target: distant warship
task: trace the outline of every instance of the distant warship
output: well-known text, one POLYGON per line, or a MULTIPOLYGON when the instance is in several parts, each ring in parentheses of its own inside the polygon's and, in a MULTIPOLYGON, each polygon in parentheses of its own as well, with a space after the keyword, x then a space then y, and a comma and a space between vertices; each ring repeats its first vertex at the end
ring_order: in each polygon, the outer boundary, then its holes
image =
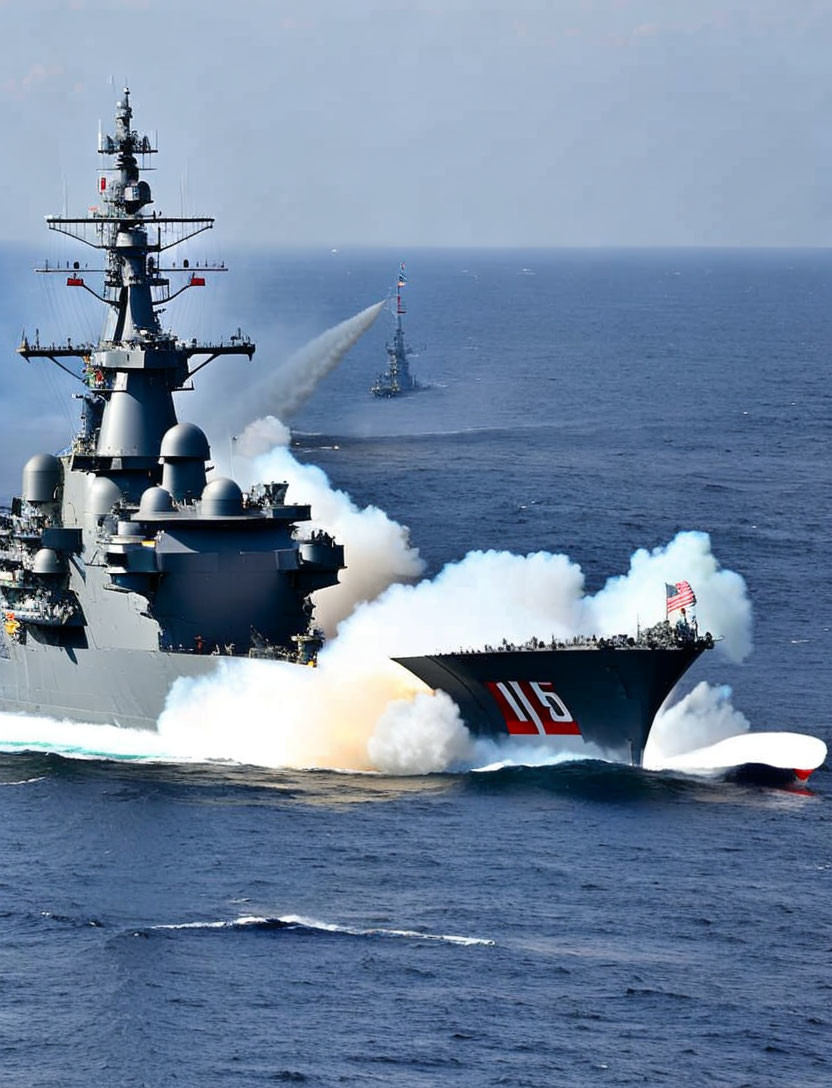
MULTIPOLYGON (((83 218, 48 217, 48 226, 103 253, 101 293, 86 284, 81 266, 45 266, 39 271, 65 276, 67 285, 93 294, 108 310, 98 343, 23 341, 18 351, 26 360, 45 359, 71 373, 80 383, 80 426, 69 447, 58 454, 40 453, 25 463, 21 496, 0 513, 0 710, 153 729, 174 679, 212 672, 220 656, 267 658, 313 665, 323 638, 312 623, 311 593, 335 584, 344 565, 343 548, 321 530, 304 536, 299 528, 312 517, 308 505, 287 504, 285 482, 260 483, 245 494, 232 479, 207 476, 210 451, 206 436, 195 424, 177 421, 172 394, 189 389, 194 374, 220 355, 252 356, 255 346, 239 331, 219 344, 182 340, 160 326, 159 310, 185 290, 204 285, 206 273, 225 266, 167 262, 166 251, 213 226, 213 220, 147 214, 152 190, 140 176, 155 148, 134 130, 128 89, 116 109, 114 136, 100 136, 99 151, 110 164, 99 172, 99 205, 83 218)), ((396 659, 429 686, 450 693, 474 733, 517 737, 639 763, 656 712, 681 675, 714 640, 671 612, 693 592, 680 582, 666 621, 632 638, 552 640, 396 659)), ((391 348, 390 396, 416 387, 407 367, 401 320, 402 267, 397 286, 397 331, 391 348)))
POLYGON ((114 136, 100 136, 98 150, 110 163, 99 172, 99 205, 82 218, 47 217, 47 225, 103 253, 101 294, 86 284, 78 261, 64 269, 46 264, 39 272, 65 274, 67 285, 93 294, 108 309, 102 336, 96 344, 30 342, 25 335, 18 352, 27 360, 46 359, 71 373, 82 384, 80 426, 70 446, 58 455, 38 454, 24 466, 22 493, 0 516, 0 606, 4 612, 0 662, 0 709, 153 729, 174 678, 211 672, 218 654, 313 662, 322 637, 311 624, 311 593, 336 583, 344 563, 342 547, 323 532, 300 536, 296 527, 311 519, 309 506, 285 504, 286 483, 259 484, 245 495, 231 478, 206 478, 210 453, 205 433, 192 423, 177 421, 172 394, 191 388, 192 376, 220 355, 253 356, 254 344, 239 331, 220 343, 185 342, 160 326, 159 310, 184 290, 205 285, 206 272, 225 270, 223 265, 168 264, 164 255, 175 246, 212 227, 213 219, 147 215, 152 190, 141 174, 157 148, 133 129, 129 90, 125 89, 116 111, 114 136))
POLYGON ((391 398, 418 391, 423 388, 411 375, 408 356, 413 355, 413 350, 406 345, 402 323, 402 317, 406 311, 403 303, 401 291, 406 284, 405 264, 401 262, 397 277, 396 290, 396 324, 393 340, 386 345, 388 360, 387 369, 379 374, 371 388, 372 396, 383 398, 391 398))

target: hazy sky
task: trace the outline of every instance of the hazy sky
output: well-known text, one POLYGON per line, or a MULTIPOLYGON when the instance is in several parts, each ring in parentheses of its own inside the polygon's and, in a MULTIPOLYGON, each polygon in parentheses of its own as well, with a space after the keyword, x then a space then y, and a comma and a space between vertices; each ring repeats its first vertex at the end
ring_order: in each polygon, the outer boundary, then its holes
POLYGON ((832 0, 269 0, 0 0, 0 132, 5 153, 0 238, 35 242, 43 235, 42 215, 62 210, 64 187, 76 215, 95 202, 97 120, 109 131, 115 98, 128 78, 140 131, 159 132, 158 174, 149 175, 159 211, 178 214, 184 190, 187 211, 216 214, 223 244, 304 245, 829 245, 832 233, 832 0))

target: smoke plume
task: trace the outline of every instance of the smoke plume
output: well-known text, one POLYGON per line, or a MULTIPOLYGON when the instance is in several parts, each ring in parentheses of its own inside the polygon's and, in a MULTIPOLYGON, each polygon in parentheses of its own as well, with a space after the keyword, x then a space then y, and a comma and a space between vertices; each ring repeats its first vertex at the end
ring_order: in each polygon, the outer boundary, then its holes
POLYGON ((291 440, 291 430, 274 415, 267 415, 248 424, 235 439, 237 452, 245 459, 251 460, 266 453, 271 450, 289 445, 291 440))
POLYGON ((309 529, 325 529, 346 546, 346 569, 340 572, 339 584, 313 595, 316 621, 329 637, 334 635, 338 624, 354 611, 357 605, 375 598, 392 583, 413 580, 423 573, 424 563, 417 549, 410 544, 409 530, 393 520, 375 505, 359 508, 345 492, 332 488, 325 473, 316 466, 299 464, 286 448, 278 448, 256 460, 253 471, 257 479, 288 481, 288 501, 311 503, 313 518, 309 529))
MULTIPOLYGON (((244 398, 237 407, 240 418, 250 420, 256 416, 257 421, 245 430, 256 428, 261 417, 269 415, 285 422, 310 398, 318 384, 333 370, 362 335, 372 326, 385 304, 382 300, 329 329, 303 346, 278 367, 247 388, 244 398)), ((262 447, 252 452, 265 452, 262 447)))

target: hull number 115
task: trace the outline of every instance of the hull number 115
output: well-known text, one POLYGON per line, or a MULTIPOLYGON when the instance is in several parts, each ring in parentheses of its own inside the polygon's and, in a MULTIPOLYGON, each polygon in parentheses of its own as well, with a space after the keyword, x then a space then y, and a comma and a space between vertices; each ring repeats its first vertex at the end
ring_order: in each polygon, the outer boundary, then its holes
POLYGON ((486 686, 498 705, 505 721, 508 732, 514 735, 580 735, 580 728, 563 702, 554 690, 551 681, 516 681, 487 682, 486 686))

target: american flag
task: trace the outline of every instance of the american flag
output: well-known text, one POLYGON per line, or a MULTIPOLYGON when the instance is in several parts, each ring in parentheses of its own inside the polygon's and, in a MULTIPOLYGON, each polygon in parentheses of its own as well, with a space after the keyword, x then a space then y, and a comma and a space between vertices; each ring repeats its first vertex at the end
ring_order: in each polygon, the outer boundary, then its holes
POLYGON ((675 610, 686 608, 696 604, 696 597, 690 585, 686 580, 672 585, 666 583, 667 607, 667 617, 675 610))

